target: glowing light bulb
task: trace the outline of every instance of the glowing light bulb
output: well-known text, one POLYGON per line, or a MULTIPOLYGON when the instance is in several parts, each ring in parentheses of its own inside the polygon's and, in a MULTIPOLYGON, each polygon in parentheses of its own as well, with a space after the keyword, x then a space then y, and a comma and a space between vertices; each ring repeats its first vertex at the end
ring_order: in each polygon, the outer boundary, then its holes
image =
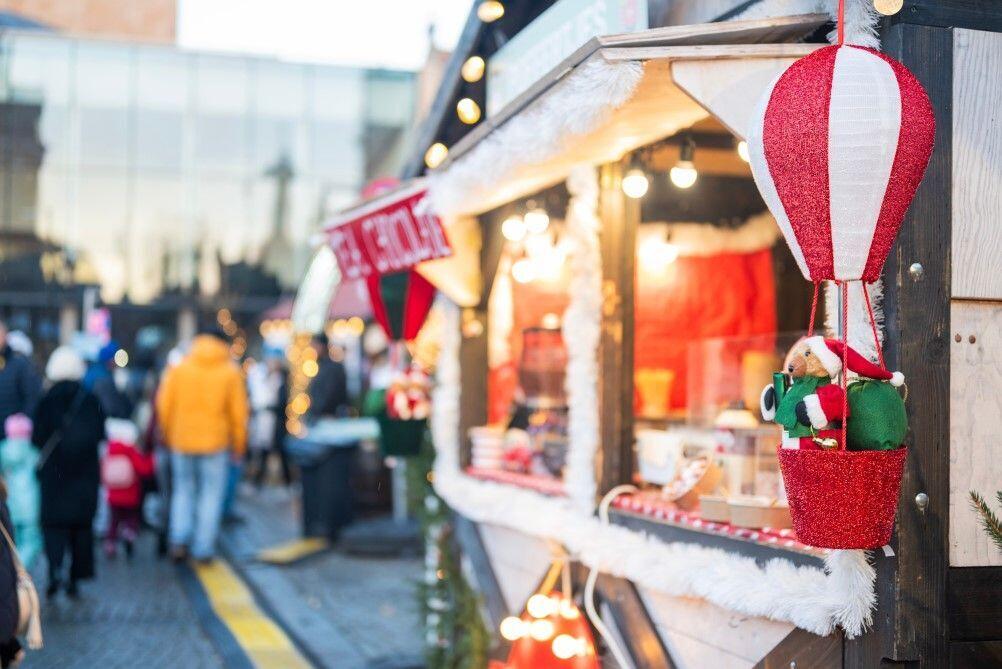
POLYGON ((501 229, 502 235, 510 241, 515 242, 521 241, 527 235, 528 229, 523 219, 516 214, 507 218, 502 222, 501 229))
POLYGON ((536 275, 535 268, 531 260, 524 258, 513 263, 511 270, 512 276, 517 283, 528 283, 533 281, 536 275))
POLYGON ((129 361, 129 357, 127 352, 123 349, 118 349, 114 355, 114 362, 119 368, 123 368, 127 366, 129 361))
POLYGON ((750 162, 750 157, 748 143, 744 140, 740 140, 737 145, 737 152, 740 158, 746 163, 750 162))
POLYGON ((424 158, 426 166, 431 169, 434 169, 444 162, 448 155, 448 147, 440 142, 436 142, 429 147, 426 152, 424 158))
POLYGON ((656 271, 675 261, 679 254, 679 250, 677 246, 656 237, 650 237, 641 243, 638 253, 642 268, 648 271, 656 271))
POLYGON ((580 611, 576 605, 570 599, 564 599, 560 601, 559 612, 562 617, 566 619, 575 619, 581 616, 580 611))
POLYGON ((510 616, 503 619, 500 624, 500 635, 507 640, 512 641, 520 639, 527 633, 528 624, 519 618, 514 616, 510 616))
POLYGON ((695 184, 698 178, 698 172, 692 162, 688 160, 680 160, 670 171, 670 181, 677 187, 681 189, 685 189, 689 188, 695 184))
POLYGON ((536 234, 544 232, 548 227, 551 219, 545 209, 537 207, 530 210, 524 215, 524 222, 529 233, 536 234))
POLYGON ((485 0, 478 5, 477 10, 477 17, 485 23, 491 23, 501 18, 505 12, 504 5, 500 2, 496 0, 485 0))
POLYGON ((891 16, 899 12, 903 7, 903 0, 874 0, 874 6, 877 12, 886 16, 891 16))
POLYGON ((582 656, 586 654, 587 646, 585 639, 565 634, 560 634, 554 638, 551 647, 553 654, 559 659, 569 659, 578 656, 582 656))
POLYGON ((474 83, 478 81, 483 77, 485 70, 485 62, 483 58, 479 56, 472 56, 465 61, 461 69, 461 75, 464 80, 469 83, 474 83))
POLYGON ((464 97, 457 102, 457 117, 465 124, 471 125, 477 123, 481 117, 481 108, 475 101, 468 97, 464 97))
POLYGON ((642 169, 634 167, 628 170, 623 179, 621 186, 624 194, 633 199, 638 199, 644 196, 647 192, 649 188, 649 181, 647 176, 642 169))
POLYGON ((533 621, 529 626, 529 636, 537 641, 546 641, 552 638, 555 631, 555 625, 549 620, 542 619, 533 621))
POLYGON ((527 601, 526 608, 529 614, 535 618, 545 618, 551 615, 555 612, 555 602, 549 597, 540 593, 538 593, 531 596, 527 601))
POLYGON ((551 329, 555 329, 559 328, 561 324, 561 320, 559 315, 552 312, 544 314, 541 320, 541 323, 544 328, 551 329))

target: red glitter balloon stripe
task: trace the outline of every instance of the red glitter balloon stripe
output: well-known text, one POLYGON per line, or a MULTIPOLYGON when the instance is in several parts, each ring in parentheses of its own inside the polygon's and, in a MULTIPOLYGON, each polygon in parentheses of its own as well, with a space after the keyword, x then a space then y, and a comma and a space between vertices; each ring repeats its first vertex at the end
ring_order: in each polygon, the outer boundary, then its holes
POLYGON ((886 258, 899 230, 906 212, 923 177, 933 149, 935 130, 935 117, 926 91, 914 75, 901 63, 876 50, 855 46, 851 46, 871 53, 887 62, 893 70, 899 87, 901 103, 901 122, 898 143, 887 187, 862 278, 866 282, 872 282, 879 278, 886 258))
POLYGON ((813 280, 834 279, 831 227, 828 153, 829 109, 837 46, 822 48, 792 64, 776 83, 766 110, 763 132, 763 142, 767 164, 778 194, 804 256, 813 280))

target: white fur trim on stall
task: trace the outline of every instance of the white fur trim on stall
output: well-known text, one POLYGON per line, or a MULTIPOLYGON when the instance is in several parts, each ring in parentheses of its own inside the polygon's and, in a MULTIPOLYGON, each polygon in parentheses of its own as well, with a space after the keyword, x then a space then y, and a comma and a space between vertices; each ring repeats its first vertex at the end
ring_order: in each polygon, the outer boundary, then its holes
POLYGON ((598 347, 600 338, 602 297, 598 207, 599 184, 596 169, 587 165, 573 167, 566 183, 570 196, 566 220, 566 234, 571 277, 568 289, 569 301, 564 313, 562 328, 567 355, 565 382, 568 407, 568 448, 563 484, 568 496, 582 512, 589 513, 594 509, 596 496, 595 459, 599 444, 598 347))
POLYGON ((561 153, 573 139, 594 129, 611 113, 630 99, 643 74, 643 65, 637 61, 609 62, 600 56, 595 56, 573 70, 549 92, 492 132, 467 153, 439 172, 433 171, 428 178, 429 195, 435 210, 441 215, 466 212, 478 198, 478 193, 493 188, 521 166, 540 163, 561 153))
MULTIPOLYGON (((863 292, 862 282, 853 281, 848 284, 848 300, 849 304, 848 321, 848 344, 870 362, 876 362, 878 358, 863 292)), ((839 302, 840 288, 833 282, 825 282, 825 318, 827 337, 840 339, 838 331, 840 320, 839 302)), ((866 286, 871 300, 878 337, 883 343, 883 292, 882 281, 879 280, 866 286)))
POLYGON ((760 566, 753 558, 684 542, 666 543, 643 532, 604 524, 592 515, 584 514, 575 500, 547 496, 511 486, 477 480, 463 474, 460 468, 459 400, 461 391, 459 359, 460 339, 460 308, 442 297, 443 327, 431 424, 436 453, 433 481, 436 491, 455 511, 474 521, 499 525, 540 538, 559 542, 585 565, 671 596, 697 597, 744 615, 789 622, 813 633, 827 635, 840 625, 849 639, 860 635, 872 621, 874 572, 863 551, 833 551, 826 559, 825 568, 799 567, 779 557, 760 566))
POLYGON ((805 342, 809 349, 819 360, 826 371, 832 376, 838 375, 842 368, 842 361, 838 354, 837 354, 829 348, 823 337, 816 335, 806 339, 805 342))
POLYGON ((653 236, 659 239, 668 239, 678 250, 680 256, 692 256, 705 257, 728 253, 750 253, 772 247, 781 235, 776 221, 768 211, 750 217, 741 225, 734 228, 726 228, 706 223, 653 223, 644 225, 642 237, 653 236))
POLYGON ((804 401, 807 413, 813 427, 820 430, 828 425, 829 421, 821 406, 820 399, 817 394, 811 394, 804 397, 804 401))

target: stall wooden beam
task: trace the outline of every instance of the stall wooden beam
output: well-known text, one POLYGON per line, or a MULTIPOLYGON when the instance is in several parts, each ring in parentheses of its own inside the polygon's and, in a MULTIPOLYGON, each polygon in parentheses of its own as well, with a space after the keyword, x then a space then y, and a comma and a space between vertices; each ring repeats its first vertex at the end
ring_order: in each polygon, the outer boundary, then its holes
POLYGON ((913 202, 885 268, 888 363, 911 378, 907 403, 910 422, 908 459, 900 497, 894 558, 876 551, 878 603, 873 633, 846 644, 846 667, 871 667, 879 660, 933 667, 949 666, 946 605, 946 580, 948 564, 950 389, 951 202, 952 194, 952 73, 953 33, 949 29, 900 23, 887 28, 883 36, 884 51, 909 66, 928 91, 937 119, 936 143, 929 168, 913 202), (922 268, 921 273, 908 271, 917 262, 922 268))
POLYGON ((508 609, 497 577, 477 526, 474 522, 455 512, 452 517, 454 546, 460 553, 468 568, 465 575, 472 582, 482 601, 482 613, 484 621, 494 641, 490 654, 493 659, 502 660, 507 657, 511 644, 497 634, 501 620, 511 614, 508 609))
POLYGON ((615 486, 631 480, 634 421, 633 405, 634 331, 634 285, 636 236, 640 218, 639 201, 627 198, 622 192, 621 185, 624 163, 617 162, 603 165, 600 171, 600 200, 602 275, 602 326, 599 353, 601 443, 596 464, 599 492, 603 493, 615 486))

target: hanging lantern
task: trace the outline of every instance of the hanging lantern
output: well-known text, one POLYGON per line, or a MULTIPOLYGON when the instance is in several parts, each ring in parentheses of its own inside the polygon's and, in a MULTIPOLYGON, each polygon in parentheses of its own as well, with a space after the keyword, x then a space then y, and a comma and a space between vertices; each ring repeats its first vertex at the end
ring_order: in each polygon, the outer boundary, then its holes
POLYGON ((765 201, 775 217, 802 272, 807 280, 876 280, 929 161, 936 123, 928 96, 919 81, 903 64, 873 49, 846 44, 824 47, 792 64, 765 93, 749 130, 748 145, 753 175, 765 201))

